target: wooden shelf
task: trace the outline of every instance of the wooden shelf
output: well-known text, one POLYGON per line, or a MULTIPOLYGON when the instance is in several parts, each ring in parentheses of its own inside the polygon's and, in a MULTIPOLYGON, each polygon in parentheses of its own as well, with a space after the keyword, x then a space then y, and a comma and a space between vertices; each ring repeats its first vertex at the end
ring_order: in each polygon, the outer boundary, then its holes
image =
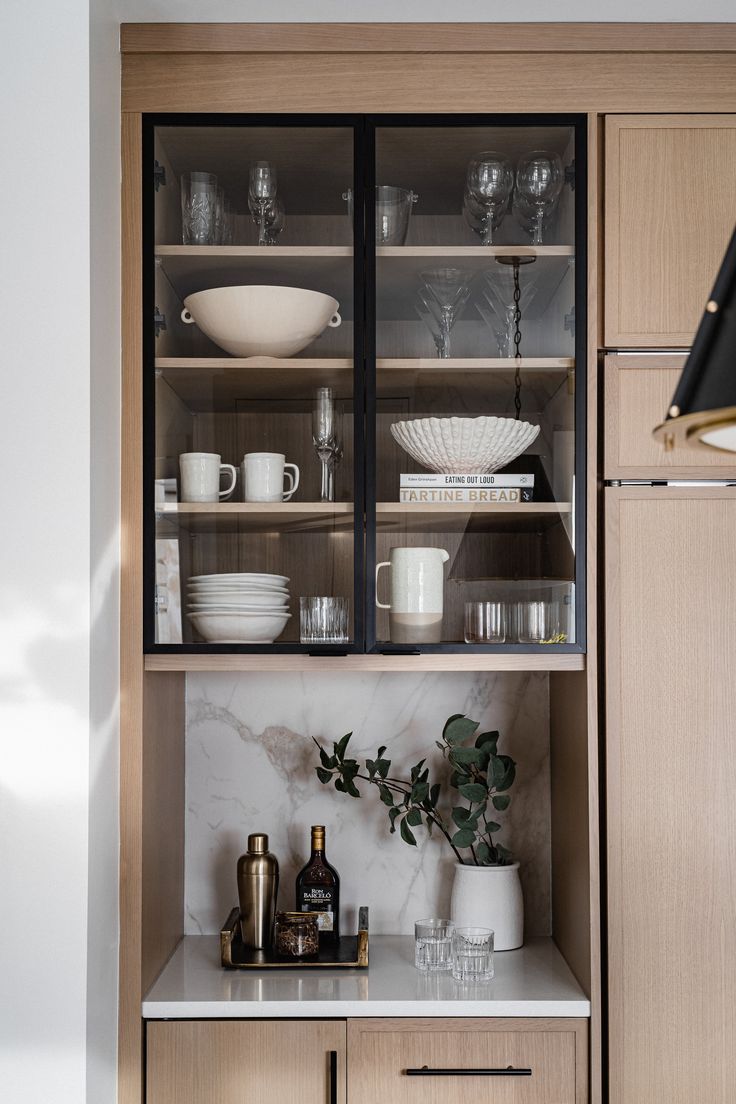
POLYGON ((546 245, 537 246, 508 244, 484 246, 478 245, 418 245, 377 247, 376 254, 379 259, 388 258, 479 258, 486 260, 498 257, 525 256, 533 256, 539 258, 566 257, 575 257, 575 247, 571 245, 546 245))
POLYGON ((167 503, 156 508, 157 521, 170 521, 191 532, 215 532, 230 533, 242 531, 255 532, 322 532, 336 530, 348 530, 352 528, 354 512, 353 503, 296 503, 292 502, 258 503, 233 502, 213 503, 167 503))
POLYGON ((562 517, 571 514, 571 503, 486 503, 474 505, 464 503, 432 504, 378 502, 376 506, 377 528, 402 530, 406 532, 452 532, 459 531, 482 532, 544 532, 560 522, 562 517))
MULTIPOLYGON (((310 398, 316 386, 332 386, 341 399, 349 399, 353 392, 353 361, 348 358, 281 358, 265 357, 239 358, 226 357, 162 357, 155 360, 156 374, 165 381, 192 412, 232 411, 242 399, 310 398)), ((515 364, 512 358, 384 358, 377 361, 377 395, 382 398, 422 388, 458 387, 458 373, 462 372, 462 391, 467 392, 481 391, 490 404, 497 398, 508 401, 509 381, 513 379, 515 364)), ((525 383, 543 403, 555 392, 574 367, 574 358, 527 358, 520 361, 525 383)))
POLYGON ((540 652, 531 653, 496 653, 399 655, 361 654, 338 656, 310 656, 306 654, 266 654, 254 655, 232 654, 150 654, 145 656, 145 669, 151 671, 232 672, 330 672, 334 671, 375 672, 405 672, 409 673, 467 671, 581 671, 585 669, 585 655, 578 653, 540 652))

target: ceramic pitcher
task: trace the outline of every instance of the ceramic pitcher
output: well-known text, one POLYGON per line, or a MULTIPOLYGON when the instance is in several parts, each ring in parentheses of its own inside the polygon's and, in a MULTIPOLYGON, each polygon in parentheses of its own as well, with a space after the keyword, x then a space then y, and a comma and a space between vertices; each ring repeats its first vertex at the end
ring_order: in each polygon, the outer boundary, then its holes
POLYGON ((441 642, 442 631, 444 581, 444 565, 450 557, 446 550, 432 547, 396 547, 391 549, 389 561, 378 563, 376 567, 376 605, 380 608, 389 610, 390 640, 394 643, 416 644, 441 642), (378 578, 380 570, 385 567, 390 568, 390 604, 378 601, 378 578))

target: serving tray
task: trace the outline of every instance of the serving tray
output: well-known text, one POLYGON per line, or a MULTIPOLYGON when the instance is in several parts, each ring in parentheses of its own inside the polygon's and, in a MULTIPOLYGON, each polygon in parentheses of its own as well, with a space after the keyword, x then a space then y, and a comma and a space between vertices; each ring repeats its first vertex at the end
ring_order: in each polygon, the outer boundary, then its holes
POLYGON ((275 951, 264 951, 245 947, 242 941, 239 922, 240 912, 238 907, 232 909, 220 933, 221 965, 227 969, 269 969, 273 968, 310 969, 328 969, 343 968, 364 969, 368 968, 368 907, 364 906, 359 909, 358 935, 340 937, 336 946, 321 948, 315 958, 301 959, 277 955, 275 951))

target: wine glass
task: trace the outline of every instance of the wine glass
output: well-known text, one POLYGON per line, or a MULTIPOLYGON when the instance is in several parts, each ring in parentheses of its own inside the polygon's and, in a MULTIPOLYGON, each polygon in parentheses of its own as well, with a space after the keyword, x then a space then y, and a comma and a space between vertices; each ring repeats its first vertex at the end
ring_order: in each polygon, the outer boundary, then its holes
POLYGON ((534 215, 534 229, 531 244, 539 245, 543 244, 543 225, 545 217, 551 215, 557 204, 564 181, 564 177, 561 159, 556 153, 545 151, 532 151, 521 158, 517 167, 516 184, 519 200, 522 204, 530 208, 534 215))
POLYGON ((342 458, 343 453, 340 412, 336 403, 333 389, 329 387, 318 387, 315 394, 312 413, 312 436, 315 449, 322 465, 320 502, 335 502, 334 474, 336 465, 342 458))
MULTIPOLYGON (((520 196, 516 188, 513 195, 512 210, 513 216, 521 230, 528 234, 531 239, 535 238, 537 225, 537 212, 525 199, 520 196)), ((552 220, 553 211, 543 213, 542 224, 542 230, 547 230, 552 220)))
POLYGON ((425 285, 420 291, 420 297, 430 315, 436 320, 440 340, 435 339, 439 357, 450 358, 450 331, 460 316, 470 296, 469 284, 473 273, 454 268, 438 268, 419 273, 425 285))
POLYGON ((284 230, 286 222, 285 210, 282 199, 277 195, 272 202, 271 206, 266 215, 266 245, 276 245, 279 236, 284 230))
POLYGON ((466 184, 469 195, 485 212, 484 228, 481 234, 481 244, 492 245, 493 222, 502 219, 506 211, 508 200, 513 188, 514 174, 510 162, 502 154, 490 151, 479 154, 469 162, 466 175, 466 184))
POLYGON ((485 207, 480 205, 466 189, 464 193, 462 209, 462 214, 467 224, 473 232, 479 235, 482 244, 487 231, 487 225, 490 218, 492 232, 498 229, 508 208, 502 208, 490 217, 485 207))
POLYGON ((277 192, 277 175, 275 166, 267 161, 259 161, 251 165, 249 176, 249 209, 259 229, 259 245, 267 245, 267 218, 271 211, 277 192))

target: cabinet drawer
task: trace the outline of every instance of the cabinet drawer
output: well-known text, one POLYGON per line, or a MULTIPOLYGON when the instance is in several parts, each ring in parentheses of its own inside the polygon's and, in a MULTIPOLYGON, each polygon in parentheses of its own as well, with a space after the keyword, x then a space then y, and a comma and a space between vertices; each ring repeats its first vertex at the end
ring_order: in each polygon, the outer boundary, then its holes
POLYGON ((440 1020, 350 1020, 348 1026, 348 1097, 351 1104, 369 1104, 389 1100, 394 1104, 460 1104, 467 1101, 482 1101, 488 1104, 583 1104, 587 1099, 587 1020, 492 1020, 462 1019, 440 1020))
POLYGON ((605 429, 604 478, 609 479, 644 479, 693 478, 719 479, 736 477, 736 456, 709 450, 676 448, 668 453, 652 436, 652 429, 664 420, 686 358, 682 355, 643 356, 618 354, 605 357, 605 429))
POLYGON ((201 1021, 151 1021, 147 1027, 147 1104, 326 1104, 345 1104, 345 1046, 346 1030, 344 1021, 270 1021, 205 1020, 201 1021))

